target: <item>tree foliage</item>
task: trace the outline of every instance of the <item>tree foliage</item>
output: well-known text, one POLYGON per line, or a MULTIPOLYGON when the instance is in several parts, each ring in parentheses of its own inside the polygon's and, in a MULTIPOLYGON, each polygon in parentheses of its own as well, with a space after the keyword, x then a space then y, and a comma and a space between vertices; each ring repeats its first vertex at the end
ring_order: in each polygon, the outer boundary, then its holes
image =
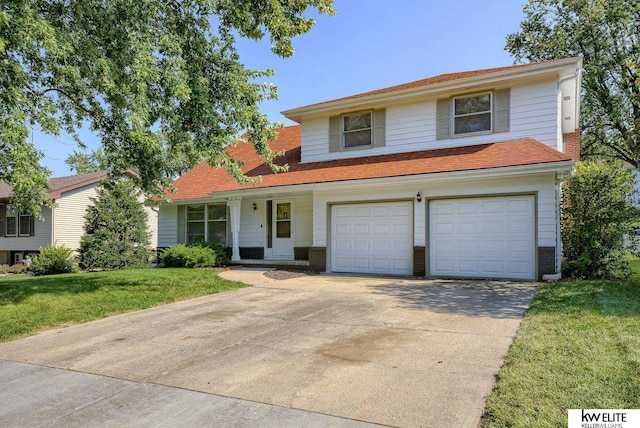
POLYGON ((238 142, 238 136, 244 132, 259 154, 277 171, 281 168, 272 163, 276 154, 267 145, 268 139, 275 138, 274 125, 257 109, 260 102, 277 97, 276 88, 266 83, 255 83, 271 75, 271 70, 257 71, 244 68, 235 46, 237 37, 260 39, 269 35, 273 54, 286 58, 294 53, 291 38, 309 31, 315 22, 305 15, 309 8, 333 15, 332 0, 162 0, 5 0, 0 3, 0 179, 14 186, 14 205, 22 211, 37 213, 41 205, 50 202, 46 193, 48 171, 38 163, 43 157, 28 140, 30 125, 54 136, 63 130, 80 142, 76 129, 87 125, 100 139, 109 169, 116 174, 132 169, 139 173, 138 184, 146 191, 158 192, 171 181, 171 177, 193 165, 194 160, 208 159, 212 165, 224 167, 239 180, 246 181, 239 163, 229 157, 224 147, 238 142))
POLYGON ((631 171, 623 167, 621 162, 598 164, 594 162, 580 162, 577 166, 576 174, 568 181, 563 194, 562 215, 563 273, 571 277, 613 279, 626 276, 630 273, 628 262, 624 256, 624 234, 630 231, 630 223, 637 218, 637 211, 633 206, 632 198, 635 191, 635 179, 631 171))
POLYGON ((524 7, 525 18, 521 24, 520 32, 508 35, 506 49, 519 61, 537 61, 579 56, 583 58, 583 98, 581 115, 582 145, 582 156, 598 158, 616 158, 630 163, 636 167, 640 166, 640 5, 637 0, 530 0, 524 7))
POLYGON ((107 157, 102 149, 100 148, 92 151, 84 151, 74 150, 67 158, 65 162, 73 172, 78 174, 95 172, 107 170, 109 169, 109 165, 107 157))
POLYGON ((147 228, 147 215, 140 200, 140 192, 133 181, 128 179, 120 179, 113 181, 105 182, 97 189, 97 197, 91 199, 93 203, 87 210, 85 217, 85 233, 81 239, 79 251, 79 259, 80 267, 84 269, 119 269, 127 267, 144 266, 150 262, 151 253, 148 249, 150 238, 147 228))

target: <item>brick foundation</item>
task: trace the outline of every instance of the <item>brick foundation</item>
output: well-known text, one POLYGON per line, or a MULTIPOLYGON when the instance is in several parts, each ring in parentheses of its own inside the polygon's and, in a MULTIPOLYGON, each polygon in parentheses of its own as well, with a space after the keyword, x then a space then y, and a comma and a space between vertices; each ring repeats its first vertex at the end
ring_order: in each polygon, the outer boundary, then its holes
POLYGON ((554 247, 538 247, 538 270, 539 280, 544 275, 557 273, 555 272, 556 252, 555 254, 556 248, 554 247))
POLYGON ((310 269, 315 271, 322 272, 327 272, 326 263, 326 247, 310 247, 308 255, 309 255, 309 265, 310 269))
POLYGON ((424 246, 413 246, 413 275, 415 276, 422 277, 426 275, 426 255, 424 246))

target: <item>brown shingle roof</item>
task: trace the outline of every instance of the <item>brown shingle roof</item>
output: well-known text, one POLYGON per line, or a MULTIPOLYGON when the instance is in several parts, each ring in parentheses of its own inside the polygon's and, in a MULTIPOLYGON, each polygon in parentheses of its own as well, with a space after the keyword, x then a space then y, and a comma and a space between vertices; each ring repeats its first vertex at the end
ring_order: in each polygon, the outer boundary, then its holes
POLYGON ((532 138, 462 147, 336 160, 323 162, 301 163, 301 127, 297 125, 281 129, 277 140, 269 144, 273 150, 285 150, 285 155, 276 159, 277 164, 289 164, 289 172, 275 174, 256 154, 251 144, 241 144, 228 150, 231 156, 245 162, 243 172, 250 177, 262 176, 262 181, 256 183, 241 185, 222 168, 211 167, 206 161, 200 164, 174 182, 177 193, 168 196, 175 200, 207 198, 211 193, 292 185, 404 176, 530 165, 568 161, 572 160, 565 154, 557 151, 532 138))
MULTIPOLYGON (((49 183, 51 190, 48 194, 54 199, 59 199, 62 193, 96 183, 107 177, 108 173, 107 171, 101 171, 89 173, 79 174, 68 176, 50 178, 49 183)), ((0 199, 5 199, 10 197, 12 193, 12 186, 4 183, 0 183, 0 199)))

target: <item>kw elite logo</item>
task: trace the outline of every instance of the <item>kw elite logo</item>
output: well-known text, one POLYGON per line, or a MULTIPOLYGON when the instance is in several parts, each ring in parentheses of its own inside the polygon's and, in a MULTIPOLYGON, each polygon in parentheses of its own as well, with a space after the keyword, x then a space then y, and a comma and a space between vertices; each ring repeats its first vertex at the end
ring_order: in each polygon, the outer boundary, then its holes
POLYGON ((572 409, 568 411, 568 428, 628 428, 640 426, 640 410, 603 409, 580 409, 578 410, 572 409))

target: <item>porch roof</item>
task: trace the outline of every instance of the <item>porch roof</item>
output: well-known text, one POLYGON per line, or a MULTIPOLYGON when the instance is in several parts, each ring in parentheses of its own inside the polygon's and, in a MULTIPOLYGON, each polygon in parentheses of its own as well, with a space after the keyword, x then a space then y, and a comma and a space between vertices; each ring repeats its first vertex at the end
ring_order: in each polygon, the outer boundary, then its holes
POLYGON ((569 156, 555 150, 532 138, 528 138, 478 145, 403 153, 308 163, 301 163, 301 127, 297 125, 281 129, 277 140, 269 143, 273 150, 285 150, 284 155, 275 159, 278 165, 288 164, 289 168, 288 172, 274 173, 256 154, 251 144, 242 144, 228 149, 231 156, 244 162, 243 172, 249 177, 261 176, 262 180, 256 183, 240 184, 222 168, 214 168, 205 161, 173 182, 177 192, 168 196, 174 200, 202 199, 218 192, 224 192, 305 184, 334 182, 395 177, 461 171, 467 171, 572 161, 569 156))

